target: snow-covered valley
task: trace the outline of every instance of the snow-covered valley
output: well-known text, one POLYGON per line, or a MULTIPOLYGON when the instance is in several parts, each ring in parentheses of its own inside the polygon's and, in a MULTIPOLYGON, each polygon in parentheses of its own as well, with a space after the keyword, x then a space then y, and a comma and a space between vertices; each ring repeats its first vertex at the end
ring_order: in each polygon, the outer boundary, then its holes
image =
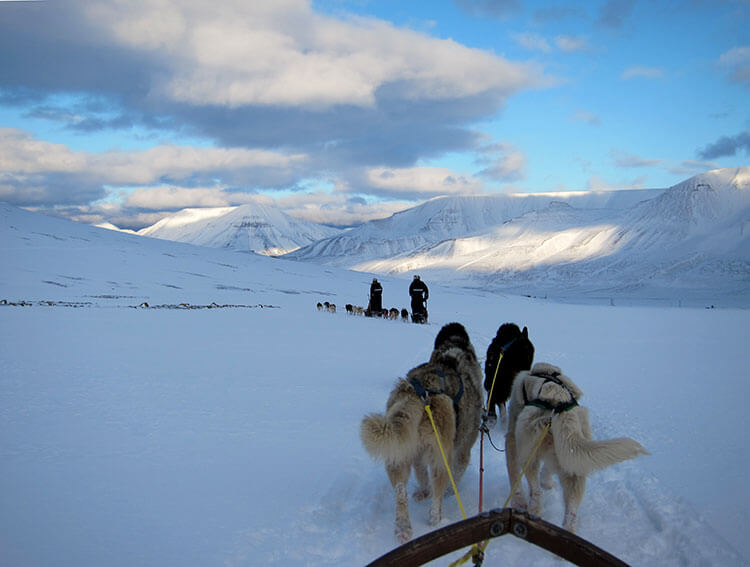
MULTIPOLYGON (((499 324, 510 320, 529 327, 537 360, 558 364, 584 390, 596 437, 631 436, 653 454, 592 475, 580 512, 579 534, 633 565, 746 565, 750 550, 746 537, 750 499, 744 476, 750 447, 746 436, 749 356, 745 343, 750 323, 748 310, 567 304, 485 290, 431 284, 429 326, 317 312, 316 301, 365 304, 371 274, 109 232, 0 205, 0 246, 4 260, 0 284, 0 352, 0 558, 8 566, 61 565, 363 565, 394 547, 392 491, 382 466, 368 459, 357 438, 362 415, 383 409, 394 380, 427 358, 440 325, 454 320, 465 324, 478 354, 483 355, 499 324)), ((485 564, 559 565, 552 555, 506 536, 491 543, 485 564)), ((501 506, 509 490, 503 454, 485 448, 485 508, 501 506)), ((459 489, 468 512, 477 511, 478 445, 459 489)), ((407 281, 384 276, 384 304, 407 306, 407 281)), ((544 518, 558 524, 563 516, 560 491, 547 492, 542 505, 544 518)), ((410 506, 416 535, 429 531, 427 502, 410 506)), ((445 523, 461 519, 454 497, 446 498, 445 523)), ((494 429, 496 443, 504 432, 494 429)))

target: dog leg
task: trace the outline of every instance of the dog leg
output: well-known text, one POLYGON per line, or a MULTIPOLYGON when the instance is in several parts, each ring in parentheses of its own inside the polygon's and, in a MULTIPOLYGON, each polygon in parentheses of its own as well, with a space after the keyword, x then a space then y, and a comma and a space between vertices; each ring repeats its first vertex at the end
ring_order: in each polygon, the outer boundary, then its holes
POLYGON ((529 513, 536 516, 540 516, 541 512, 541 489, 539 479, 540 463, 539 459, 534 459, 529 465, 526 471, 526 478, 529 488, 529 504, 528 509, 529 513))
POLYGON ((471 456, 471 447, 469 447, 459 451, 457 457, 455 460, 453 472, 454 480, 457 484, 459 483, 469 465, 471 456))
POLYGON ((396 502, 396 514, 394 530, 396 539, 402 544, 407 542, 412 538, 413 532, 409 517, 408 506, 408 498, 405 484, 400 483, 395 486, 396 502))
POLYGON ((518 463, 515 435, 515 431, 511 429, 507 433, 505 438, 506 460, 507 471, 511 490, 514 486, 518 485, 516 491, 511 495, 510 506, 515 509, 525 510, 527 506, 526 500, 523 494, 522 489, 521 482, 519 482, 520 472, 520 467, 518 463))
POLYGON ((420 501, 424 500, 430 496, 430 482, 428 469, 427 465, 422 458, 418 458, 414 465, 415 475, 418 482, 418 488, 413 495, 416 501, 420 501))
POLYGON ((565 506, 565 513, 562 527, 574 534, 577 527, 577 512, 585 492, 586 480, 585 476, 561 474, 560 478, 564 496, 565 506))
POLYGON ((400 464, 387 464, 386 469, 395 493, 395 505, 396 509, 395 520, 395 536, 400 543, 405 543, 411 539, 413 532, 409 517, 408 504, 408 497, 406 487, 411 469, 411 465, 399 463, 400 464))
POLYGON ((508 418, 508 414, 505 403, 500 403, 499 405, 498 403, 499 409, 499 421, 502 427, 503 426, 507 426, 508 418))
POLYGON ((432 466, 432 504, 430 512, 430 524, 434 526, 438 525, 442 518, 442 510, 443 498, 449 482, 449 478, 443 466, 432 466))
POLYGON ((542 466, 541 473, 541 485, 544 490, 550 490, 555 487, 554 472, 550 466, 546 463, 542 466))

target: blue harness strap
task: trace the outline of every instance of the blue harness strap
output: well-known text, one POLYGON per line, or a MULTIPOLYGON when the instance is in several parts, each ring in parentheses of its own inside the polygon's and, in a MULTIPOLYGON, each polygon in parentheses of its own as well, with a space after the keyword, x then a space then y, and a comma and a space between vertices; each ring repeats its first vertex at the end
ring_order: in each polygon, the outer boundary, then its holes
POLYGON ((500 348, 500 352, 504 354, 518 339, 518 337, 515 337, 508 342, 502 346, 500 348))
POLYGON ((449 395, 453 402, 454 409, 458 410, 458 404, 464 393, 464 386, 463 382, 459 377, 459 389, 455 396, 450 396, 445 389, 445 384, 446 378, 444 373, 439 369, 437 369, 432 371, 441 378, 442 384, 442 388, 439 390, 427 389, 415 378, 410 379, 409 382, 419 397, 425 400, 431 395, 449 395))

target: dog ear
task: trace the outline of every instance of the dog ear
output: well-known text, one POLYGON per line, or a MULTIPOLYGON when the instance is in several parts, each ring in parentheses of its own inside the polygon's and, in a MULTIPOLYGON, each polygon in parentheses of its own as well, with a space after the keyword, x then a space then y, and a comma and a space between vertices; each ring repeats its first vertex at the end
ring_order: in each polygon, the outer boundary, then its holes
POLYGON ((528 331, 527 327, 524 327, 522 333, 522 334, 524 337, 524 338, 528 339, 528 331))

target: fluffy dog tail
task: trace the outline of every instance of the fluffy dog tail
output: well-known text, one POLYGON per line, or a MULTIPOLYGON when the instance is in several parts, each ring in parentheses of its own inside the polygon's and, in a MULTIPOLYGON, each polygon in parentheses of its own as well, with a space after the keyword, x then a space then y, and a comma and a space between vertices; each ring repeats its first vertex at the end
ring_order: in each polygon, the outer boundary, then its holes
POLYGON ((360 429, 360 435, 364 448, 373 458, 387 462, 402 462, 413 457, 417 453, 419 446, 419 425, 424 411, 423 405, 416 396, 409 396, 395 401, 388 409, 385 415, 381 414, 369 414, 363 419, 360 429))
POLYGON ((629 438, 620 438, 598 441, 592 439, 588 423, 588 415, 578 415, 583 421, 575 418, 574 412, 586 412, 585 408, 580 407, 563 414, 553 417, 551 430, 553 435, 555 451, 558 461, 562 469, 569 473, 583 476, 595 470, 603 469, 617 463, 643 455, 649 454, 641 444, 629 438))

